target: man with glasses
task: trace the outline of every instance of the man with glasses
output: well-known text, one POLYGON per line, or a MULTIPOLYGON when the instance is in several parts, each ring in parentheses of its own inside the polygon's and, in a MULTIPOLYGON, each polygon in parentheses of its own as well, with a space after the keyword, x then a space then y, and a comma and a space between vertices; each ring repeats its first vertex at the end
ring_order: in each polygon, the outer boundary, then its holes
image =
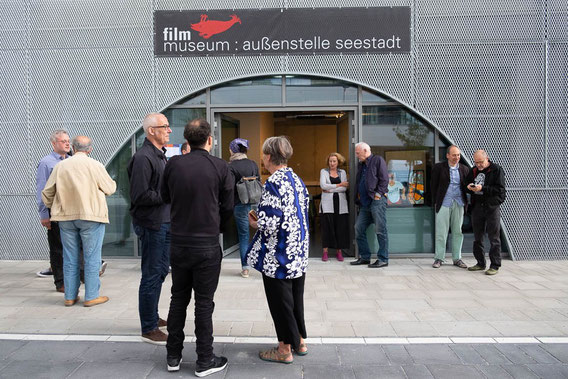
POLYGON ((489 258, 491 263, 490 268, 484 272, 488 275, 496 275, 501 265, 500 214, 500 205, 504 202, 506 195, 504 171, 500 166, 489 160, 488 154, 483 150, 477 150, 473 156, 475 166, 471 170, 466 180, 468 192, 471 192, 472 222, 474 237, 473 253, 478 263, 467 270, 471 271, 483 271, 486 267, 486 263, 483 242, 483 238, 486 232, 490 242, 489 258))
MULTIPOLYGON (((71 148, 69 135, 66 130, 59 129, 52 132, 50 136, 50 141, 53 147, 53 151, 48 155, 42 158, 38 164, 36 176, 36 197, 41 225, 47 229, 51 270, 54 280, 55 287, 58 292, 64 292, 63 263, 63 251, 58 222, 54 221, 50 221, 50 211, 43 203, 41 194, 56 164, 69 157, 69 153, 71 148)), ((36 275, 44 277, 48 275, 47 270, 43 270, 36 275)))
POLYGON ((131 214, 135 232, 139 238, 141 257, 141 279, 139 289, 139 313, 141 324, 141 337, 144 342, 165 346, 168 336, 159 329, 167 326, 166 320, 159 318, 158 307, 162 284, 169 271, 170 227, 170 206, 163 201, 160 190, 163 173, 167 160, 164 145, 168 143, 171 131, 167 118, 161 113, 150 113, 143 119, 143 126, 145 137, 143 145, 130 160, 127 170, 130 182, 131 214))

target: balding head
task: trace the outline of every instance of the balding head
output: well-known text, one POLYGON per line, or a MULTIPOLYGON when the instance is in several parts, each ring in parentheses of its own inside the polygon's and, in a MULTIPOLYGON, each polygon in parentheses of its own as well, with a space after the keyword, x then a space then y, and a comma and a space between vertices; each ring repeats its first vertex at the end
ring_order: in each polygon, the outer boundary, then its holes
POLYGON ((74 136, 72 143, 73 149, 75 153, 80 152, 82 152, 88 154, 92 151, 92 142, 90 138, 86 136, 76 136, 75 138, 74 136))
POLYGON ((489 166, 489 157, 487 152, 481 149, 480 149, 476 151, 475 152, 473 156, 475 166, 480 170, 483 170, 489 166))
POLYGON ((459 162, 461 157, 461 153, 459 148, 455 145, 451 145, 448 149, 446 156, 447 159, 450 166, 455 167, 459 162))

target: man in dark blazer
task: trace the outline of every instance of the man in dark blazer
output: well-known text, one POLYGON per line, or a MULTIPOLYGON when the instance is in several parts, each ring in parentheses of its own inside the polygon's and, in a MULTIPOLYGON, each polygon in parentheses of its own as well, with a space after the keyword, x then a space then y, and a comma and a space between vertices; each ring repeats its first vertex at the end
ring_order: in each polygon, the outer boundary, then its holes
POLYGON ((443 263, 445 258, 447 237, 450 227, 452 236, 452 252, 453 264, 461 268, 468 268, 461 258, 461 252, 463 240, 462 226, 465 208, 467 204, 467 199, 466 194, 467 188, 466 178, 469 172, 468 167, 460 163, 460 159, 461 155, 460 150, 457 146, 453 145, 448 148, 447 161, 435 164, 431 177, 431 187, 433 199, 433 203, 436 212, 435 219, 436 230, 435 243, 435 260, 432 266, 438 269, 443 263))

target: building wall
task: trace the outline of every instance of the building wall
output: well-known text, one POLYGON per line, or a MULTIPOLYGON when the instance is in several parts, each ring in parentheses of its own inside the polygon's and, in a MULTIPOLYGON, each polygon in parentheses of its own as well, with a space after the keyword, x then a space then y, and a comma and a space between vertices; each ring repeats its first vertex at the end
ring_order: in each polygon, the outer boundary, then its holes
POLYGON ((565 221, 568 217, 568 138, 567 134, 568 52, 567 4, 565 0, 480 0, 467 2, 455 0, 427 1, 405 0, 232 0, 195 1, 183 0, 97 0, 91 1, 7 0, 0 3, 0 66, 2 74, 0 104, 1 119, 0 154, 0 228, 2 235, 0 259, 47 259, 46 231, 39 224, 35 202, 35 167, 40 158, 49 152, 48 133, 63 126, 73 135, 86 134, 94 139, 94 158, 107 164, 119 148, 138 128, 144 113, 161 109, 197 90, 238 77, 267 73, 306 73, 332 76, 378 89, 422 113, 451 140, 460 145, 468 158, 476 148, 487 148, 493 160, 504 166, 507 176, 508 196, 503 208, 503 218, 515 257, 519 259, 540 259, 567 258, 568 235, 565 221), (171 9, 210 9, 389 6, 412 6, 412 54, 189 58, 154 58, 153 53, 153 11, 171 9))

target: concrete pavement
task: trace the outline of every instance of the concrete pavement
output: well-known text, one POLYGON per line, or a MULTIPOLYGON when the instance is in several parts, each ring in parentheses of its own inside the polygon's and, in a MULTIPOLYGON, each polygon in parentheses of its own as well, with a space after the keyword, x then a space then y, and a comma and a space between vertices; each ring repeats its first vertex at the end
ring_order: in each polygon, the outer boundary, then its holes
MULTIPOLYGON (((292 364, 265 363, 258 358, 258 351, 269 346, 256 344, 215 344, 215 353, 229 358, 229 364, 226 370, 210 376, 214 378, 320 378, 330 379, 397 378, 403 379, 410 378, 462 379, 477 378, 568 378, 568 344, 488 344, 368 345, 336 344, 310 345, 308 356, 295 358, 292 364)), ((12 341, 0 340, 0 378, 29 378, 33 377, 56 378, 162 378, 193 377, 196 357, 193 344, 186 344, 181 370, 175 374, 166 371, 165 348, 142 343, 96 342, 12 341)))
MULTIPOLYGON (((439 269, 431 268, 432 259, 392 259, 387 269, 352 267, 348 263, 311 261, 307 276, 305 298, 309 353, 307 357, 296 357, 292 365, 261 362, 257 351, 274 345, 276 341, 259 274, 254 271, 249 279, 241 279, 239 261, 224 260, 214 316, 215 352, 229 357, 228 369, 211 377, 216 378, 438 378, 568 378, 568 262, 505 262, 499 274, 492 277, 446 265, 439 269)), ((80 306, 64 307, 62 294, 55 292, 51 279, 36 277, 35 272, 45 267, 47 262, 0 261, 0 378, 38 377, 55 378, 151 378, 193 376, 195 358, 192 309, 188 313, 183 367, 179 373, 167 373, 165 362, 165 348, 140 342, 137 306, 137 292, 139 280, 139 260, 111 260, 102 281, 101 293, 112 299, 106 304, 90 308, 80 306)), ((169 277, 163 287, 160 309, 162 317, 167 315, 170 281, 169 277)))
MULTIPOLYGON (((430 259, 391 259, 389 268, 373 269, 351 266, 346 262, 311 260, 306 280, 305 301, 307 330, 310 337, 334 337, 357 338, 384 337, 394 338, 415 337, 567 337, 568 331, 568 261, 526 262, 505 261, 499 274, 491 277, 479 272, 470 272, 448 264, 433 270, 430 259)), ((139 260, 111 260, 102 281, 101 294, 111 297, 109 303, 91 308, 63 306, 63 294, 55 292, 52 279, 36 277, 35 272, 47 266, 47 262, 27 261, 0 261, 0 333, 87 334, 134 336, 139 334, 137 293, 140 276, 139 260)), ((244 279, 239 276, 240 264, 236 259, 224 260, 218 291, 215 298, 214 336, 257 337, 275 337, 259 273, 253 271, 250 278, 244 279)), ((170 277, 164 284, 160 304, 160 315, 166 319, 169 302, 170 277)), ((188 314, 187 333, 193 333, 193 309, 188 314)), ((474 264, 470 258, 466 263, 474 264)))

